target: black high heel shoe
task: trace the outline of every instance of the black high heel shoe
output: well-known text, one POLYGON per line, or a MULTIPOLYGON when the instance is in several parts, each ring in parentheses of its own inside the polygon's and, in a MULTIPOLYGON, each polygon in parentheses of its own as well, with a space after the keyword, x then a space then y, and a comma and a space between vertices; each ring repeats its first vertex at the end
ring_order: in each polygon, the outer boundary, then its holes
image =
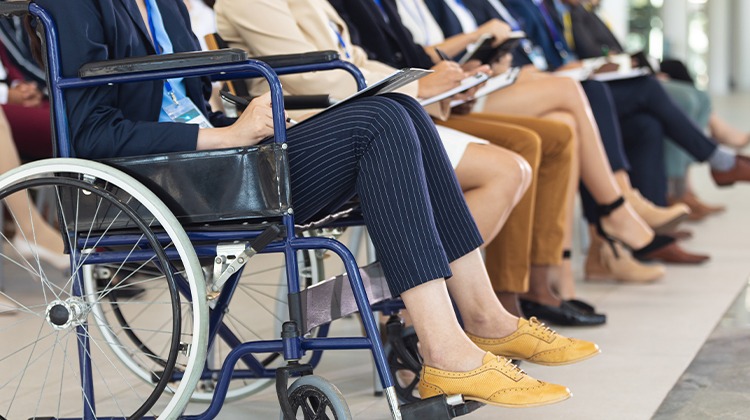
POLYGON ((645 246, 639 249, 635 249, 620 239, 609 234, 604 230, 601 222, 601 218, 609 216, 613 212, 625 204, 625 200, 622 196, 610 204, 598 205, 597 210, 599 217, 596 224, 597 232, 609 245, 614 253, 615 257, 619 258, 619 254, 617 248, 613 243, 618 242, 632 251, 633 257, 640 259, 647 258, 649 254, 673 244, 675 241, 674 237, 656 234, 651 242, 645 246))

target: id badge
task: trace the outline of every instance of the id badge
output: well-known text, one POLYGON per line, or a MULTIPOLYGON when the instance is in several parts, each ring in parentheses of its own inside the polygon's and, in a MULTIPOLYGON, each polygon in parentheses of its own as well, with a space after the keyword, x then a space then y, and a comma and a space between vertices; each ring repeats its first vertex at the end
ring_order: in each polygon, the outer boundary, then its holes
POLYGON ((172 121, 180 123, 197 124, 202 128, 214 128, 193 102, 189 98, 185 97, 174 103, 170 104, 164 108, 164 110, 172 121))
POLYGON ((538 46, 534 46, 527 54, 530 59, 536 68, 542 71, 548 70, 548 63, 544 55, 542 49, 538 46))

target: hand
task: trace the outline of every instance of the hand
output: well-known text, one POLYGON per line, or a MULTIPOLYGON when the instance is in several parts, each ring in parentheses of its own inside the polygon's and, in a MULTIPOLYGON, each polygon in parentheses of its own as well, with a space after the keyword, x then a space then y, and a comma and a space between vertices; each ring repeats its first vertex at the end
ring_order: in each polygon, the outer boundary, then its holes
POLYGON ((15 84, 10 87, 8 93, 8 104, 14 104, 21 105, 25 107, 35 107, 40 105, 42 100, 43 95, 35 83, 27 82, 20 82, 22 83, 15 84))
POLYGON ((428 98, 457 87, 464 78, 464 71, 456 62, 448 61, 442 61, 432 67, 433 73, 419 80, 419 85, 418 96, 422 98, 428 98))
POLYGON ((492 64, 492 70, 493 74, 502 74, 508 71, 512 64, 512 58, 513 60, 512 54, 508 53, 509 54, 504 55, 501 59, 492 64))
POLYGON ((512 30, 510 26, 504 22, 498 19, 493 19, 481 25, 480 27, 474 32, 480 36, 484 34, 490 34, 494 36, 493 46, 497 47, 508 38, 512 30))
POLYGON ((491 67, 488 65, 482 65, 475 67, 469 71, 465 71, 464 76, 464 78, 469 77, 470 77, 479 73, 483 73, 492 76, 493 72, 491 67))
POLYGON ((239 146, 246 146, 255 145, 265 138, 272 136, 274 127, 271 104, 270 92, 253 99, 234 124, 230 126, 231 134, 225 141, 232 142, 228 147, 239 146))
POLYGON ((478 68, 478 67, 482 66, 482 62, 480 60, 472 59, 474 60, 470 60, 462 65, 462 69, 466 72, 471 72, 478 68))

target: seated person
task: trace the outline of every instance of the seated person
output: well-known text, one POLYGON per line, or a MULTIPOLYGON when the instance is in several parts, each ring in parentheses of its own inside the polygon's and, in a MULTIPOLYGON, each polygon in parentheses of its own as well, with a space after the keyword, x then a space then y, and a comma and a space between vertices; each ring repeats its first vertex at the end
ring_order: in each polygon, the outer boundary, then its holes
MULTIPOLYGON (((462 393, 468 398, 498 405, 523 407, 558 402, 571 396, 566 387, 533 380, 499 354, 547 364, 574 363, 600 353, 596 344, 559 336, 535 320, 513 318, 493 296, 478 248, 483 241, 472 219, 433 123, 416 102, 398 93, 362 99, 291 128, 288 132, 288 156, 296 221, 305 222, 346 196, 358 195, 367 226, 394 296, 401 296, 412 317, 425 361, 419 389, 422 396, 462 393), (462 313, 465 332, 457 322, 450 295, 462 313)), ((98 158, 255 145, 274 133, 269 94, 257 97, 235 122, 208 110, 204 93, 209 91, 207 79, 172 79, 168 83, 146 82, 66 91, 73 146, 80 157, 98 158), (173 122, 162 107, 173 102, 173 95, 192 102, 217 129, 173 122)), ((199 45, 189 29, 188 13, 181 1, 140 0, 123 2, 108 0, 38 0, 39 5, 50 11, 59 29, 63 74, 71 78, 85 62, 135 56, 196 50, 199 45)))
POLYGON ((22 159, 29 160, 47 158, 52 156, 52 148, 49 101, 45 98, 36 81, 29 81, 29 77, 13 62, 4 44, 0 43, 0 94, 0 103, 9 123, 18 150, 22 159))
MULTIPOLYGON (((703 91, 697 89, 684 64, 677 60, 667 60, 661 63, 658 76, 664 88, 686 114, 702 128, 708 128, 712 138, 725 145, 738 148, 744 147, 750 140, 750 134, 741 131, 728 123, 717 113, 712 111, 711 97, 703 91)), ((625 53, 624 49, 608 26, 597 14, 599 0, 589 1, 565 0, 565 4, 569 7, 575 52, 577 56, 584 59, 598 57, 604 55, 625 53)), ((704 203, 693 194, 687 179, 688 166, 694 161, 686 152, 676 146, 672 141, 665 143, 665 157, 669 186, 670 201, 685 202, 691 209, 690 220, 700 220, 709 215, 723 210, 722 206, 711 206, 704 203)))

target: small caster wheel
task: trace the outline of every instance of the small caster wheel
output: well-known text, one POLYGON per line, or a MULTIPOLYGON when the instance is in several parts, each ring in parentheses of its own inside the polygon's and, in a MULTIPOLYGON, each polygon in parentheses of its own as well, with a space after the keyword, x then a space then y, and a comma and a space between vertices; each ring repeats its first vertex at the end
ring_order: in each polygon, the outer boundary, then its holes
MULTIPOLYGON (((314 375, 309 375, 298 378, 287 390, 289 401, 295 414, 295 419, 312 420, 349 420, 353 419, 348 406, 342 394, 337 387, 320 376, 314 375)), ((280 419, 284 420, 282 412, 280 419)))

